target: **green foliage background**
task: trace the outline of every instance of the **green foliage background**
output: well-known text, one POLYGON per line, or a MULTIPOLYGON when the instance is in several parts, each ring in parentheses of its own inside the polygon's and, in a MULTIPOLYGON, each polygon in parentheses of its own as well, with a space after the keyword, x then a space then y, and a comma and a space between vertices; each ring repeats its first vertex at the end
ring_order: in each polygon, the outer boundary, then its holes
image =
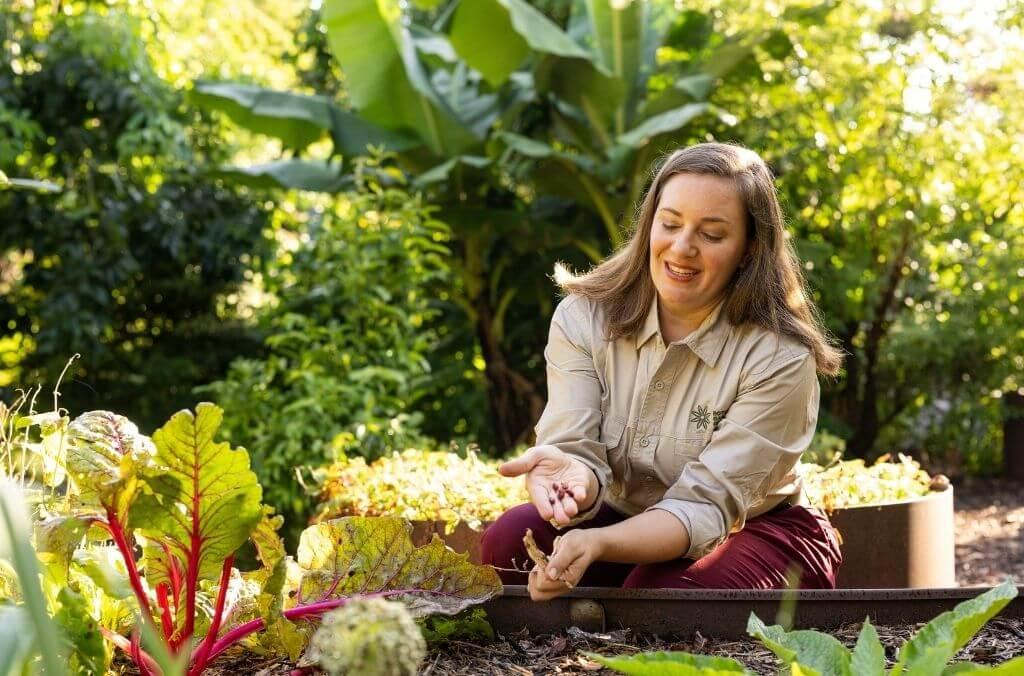
MULTIPOLYGON (((731 0, 625 2, 621 26, 651 28, 609 43, 604 5, 578 0, 532 2, 575 46, 505 28, 489 50, 473 43, 475 20, 450 1, 414 3, 407 9, 415 60, 430 85, 411 76, 414 61, 391 63, 393 84, 411 77, 420 105, 437 113, 440 127, 397 127, 395 110, 366 95, 371 61, 358 54, 339 57, 338 20, 295 2, 205 0, 185 5, 125 1, 36 3, 14 0, 0 9, 0 170, 11 176, 55 181, 61 193, 0 192, 0 389, 54 380, 72 353, 82 354, 61 388, 69 410, 110 407, 150 429, 205 390, 227 409, 231 441, 249 449, 272 502, 294 516, 309 512, 293 471, 345 453, 374 457, 408 445, 446 449, 452 439, 497 455, 528 442, 545 395, 543 349, 556 290, 547 277, 558 259, 580 270, 611 252, 623 236, 653 160, 676 146, 705 139, 736 140, 758 150, 771 164, 818 306, 848 357, 845 373, 823 386, 822 447, 845 447, 853 457, 908 451, 934 471, 992 473, 1000 467, 1004 393, 1024 388, 1024 266, 1024 164, 1020 163, 1021 13, 1009 2, 955 10, 935 2, 747 3, 731 0), (226 81, 321 98, 343 114, 330 129, 312 124, 313 143, 288 148, 277 133, 256 133, 193 96, 201 82, 226 81), (379 126, 358 134, 401 133, 415 142, 366 161, 350 150, 354 118, 379 126), (334 190, 296 191, 311 176, 334 190), (257 180, 239 170, 274 164, 257 180)), ((493 24, 514 3, 480 2, 493 24)), ((293 115, 313 100, 293 100, 293 115)))
POLYGON ((233 412, 224 425, 226 436, 248 447, 268 500, 289 516, 304 517, 311 507, 295 478, 305 470, 349 453, 373 459, 396 448, 419 447, 430 442, 422 433, 424 410, 444 395, 446 373, 434 373, 427 357, 443 340, 438 326, 439 304, 453 281, 447 261, 448 226, 432 218, 428 206, 398 188, 384 188, 371 180, 358 191, 308 211, 308 227, 290 234, 290 242, 268 270, 265 290, 275 298, 261 314, 261 328, 267 337, 262 357, 235 359, 223 380, 201 389, 233 412))

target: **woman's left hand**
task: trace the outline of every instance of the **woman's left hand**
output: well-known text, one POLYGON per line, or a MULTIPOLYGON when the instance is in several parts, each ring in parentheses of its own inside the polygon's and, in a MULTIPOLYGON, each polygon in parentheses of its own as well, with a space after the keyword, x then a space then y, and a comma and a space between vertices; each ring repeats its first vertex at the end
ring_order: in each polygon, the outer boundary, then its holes
POLYGON ((537 601, 549 600, 560 596, 570 589, 566 582, 575 587, 591 564, 600 558, 601 554, 600 528, 571 530, 556 538, 553 551, 546 570, 534 568, 529 575, 528 588, 532 600, 537 601))

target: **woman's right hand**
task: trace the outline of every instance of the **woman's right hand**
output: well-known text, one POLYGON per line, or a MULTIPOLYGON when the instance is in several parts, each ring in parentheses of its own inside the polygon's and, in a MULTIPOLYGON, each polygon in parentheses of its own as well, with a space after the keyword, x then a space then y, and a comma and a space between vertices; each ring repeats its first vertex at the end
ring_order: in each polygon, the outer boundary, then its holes
POLYGON ((567 525, 572 517, 592 506, 598 490, 597 478, 593 471, 581 461, 551 445, 543 445, 531 448, 519 457, 500 465, 499 472, 505 476, 512 477, 526 474, 526 487, 531 500, 541 517, 558 525, 567 525), (566 488, 560 500, 558 487, 564 484, 566 488))

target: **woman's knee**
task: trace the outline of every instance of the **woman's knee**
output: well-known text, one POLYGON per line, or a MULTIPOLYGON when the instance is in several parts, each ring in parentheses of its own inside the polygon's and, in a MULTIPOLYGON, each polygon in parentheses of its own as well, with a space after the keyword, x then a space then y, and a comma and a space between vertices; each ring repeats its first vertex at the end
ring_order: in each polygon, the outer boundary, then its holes
POLYGON ((522 564, 522 561, 513 561, 525 553, 523 538, 528 528, 536 532, 539 526, 546 525, 531 502, 507 510, 493 523, 485 531, 481 539, 481 563, 502 567, 513 567, 513 563, 522 564))

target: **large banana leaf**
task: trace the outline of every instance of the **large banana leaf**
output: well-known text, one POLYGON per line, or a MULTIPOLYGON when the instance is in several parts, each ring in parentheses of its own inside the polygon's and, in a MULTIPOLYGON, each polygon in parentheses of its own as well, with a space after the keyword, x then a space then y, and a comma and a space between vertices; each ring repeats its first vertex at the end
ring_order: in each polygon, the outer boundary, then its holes
MULTIPOLYGON (((556 24, 539 11, 523 0, 496 0, 507 10, 514 29, 536 52, 570 58, 578 58, 590 61, 592 56, 556 24)), ((487 30, 486 26, 481 26, 481 30, 487 30)), ((611 74, 609 70, 604 72, 607 75, 611 74)))
POLYGON ((508 10, 497 0, 475 0, 460 3, 454 16, 450 33, 450 40, 458 55, 470 66, 480 72, 492 86, 499 86, 522 64, 531 50, 524 37, 515 32, 508 10), (501 39, 495 39, 494 35, 501 35, 501 39))
POLYGON ((287 148, 302 149, 329 132, 337 151, 345 155, 365 154, 369 145, 396 151, 406 150, 418 144, 415 138, 383 129, 339 107, 324 96, 312 96, 272 90, 249 84, 222 82, 197 82, 189 96, 197 105, 224 112, 238 124, 253 131, 281 139, 287 148))
POLYGON ((325 97, 276 91, 249 84, 225 82, 198 81, 188 96, 196 105, 222 111, 238 124, 253 131, 281 139, 286 147, 301 150, 322 137, 331 126, 329 109, 332 103, 325 97))
POLYGON ((488 166, 491 162, 489 158, 477 156, 463 156, 459 155, 416 176, 412 184, 415 189, 422 189, 434 184, 447 181, 452 171, 460 164, 477 169, 482 169, 488 166))
POLYGON ((559 99, 580 109, 585 115, 593 133, 602 147, 609 148, 615 135, 614 126, 615 116, 626 95, 626 84, 624 80, 607 74, 588 58, 564 58, 550 55, 546 55, 539 59, 534 69, 535 86, 540 93, 550 92, 559 99))
POLYGON ((410 29, 403 22, 402 9, 397 0, 325 0, 322 11, 323 22, 328 31, 328 43, 345 76, 348 96, 362 118, 391 130, 414 130, 436 156, 447 156, 467 149, 479 141, 459 120, 457 115, 436 92, 419 58, 410 29))
POLYGON ((646 76, 653 64, 654 48, 659 40, 651 20, 651 8, 648 2, 613 3, 609 0, 581 0, 599 62, 603 68, 624 82, 625 94, 615 112, 614 131, 620 134, 633 122, 636 105, 643 98, 646 81, 646 76))
POLYGON ((711 107, 706 103, 691 103, 655 116, 646 120, 637 127, 618 137, 618 143, 632 147, 639 147, 658 135, 677 131, 698 116, 708 111, 711 107))
POLYGON ((276 188, 291 189, 319 192, 337 192, 351 186, 352 180, 351 175, 343 174, 340 168, 322 160, 302 160, 295 159, 278 161, 246 167, 222 167, 211 174, 230 180, 235 184, 264 189, 276 188))

